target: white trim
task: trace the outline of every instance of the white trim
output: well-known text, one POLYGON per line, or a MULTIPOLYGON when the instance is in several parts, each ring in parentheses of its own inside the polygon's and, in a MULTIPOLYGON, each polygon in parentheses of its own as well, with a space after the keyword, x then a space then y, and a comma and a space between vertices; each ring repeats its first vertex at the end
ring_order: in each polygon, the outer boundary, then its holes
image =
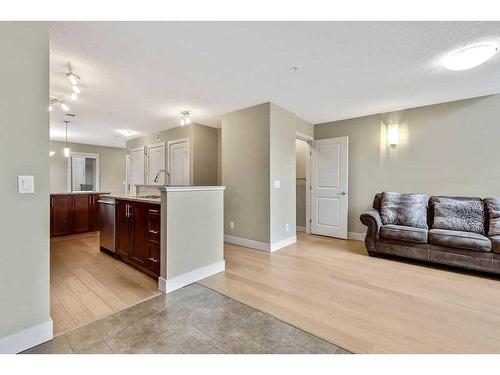
POLYGON ((290 245, 297 242, 297 240, 296 235, 294 235, 290 237, 285 239, 271 244, 271 246, 270 251, 273 252, 280 249, 290 245))
POLYGON ((163 187, 159 190, 164 191, 170 192, 183 191, 221 191, 225 190, 226 186, 169 186, 167 187, 163 187))
POLYGON ((366 234, 366 233, 348 232, 348 239, 351 240, 364 241, 366 234))
POLYGON ((296 138, 300 139, 306 142, 310 142, 314 140, 314 138, 313 137, 301 132, 297 131, 294 133, 296 134, 296 138))
POLYGON ((224 241, 230 243, 242 246, 261 251, 268 252, 273 252, 296 242, 297 240, 295 235, 280 241, 271 244, 263 242, 252 240, 234 236, 228 235, 224 235, 224 241))
POLYGON ((306 232, 306 227, 300 226, 296 226, 296 231, 302 232, 306 232))
MULTIPOLYGON (((91 192, 99 192, 100 188, 99 179, 99 153, 91 153, 71 152, 70 150, 70 154, 67 160, 67 186, 68 192, 72 192, 72 173, 71 158, 74 156, 81 156, 89 158, 93 158, 96 159, 96 164, 95 189, 91 192)), ((90 191, 87 192, 90 193, 90 191)))
POLYGON ((53 337, 53 322, 51 318, 50 320, 40 324, 10 335, 0 338, 0 353, 5 354, 15 354, 43 343, 52 339, 53 337))
POLYGON ((250 248, 262 251, 269 252, 270 252, 270 244, 268 243, 252 240, 235 236, 227 235, 224 236, 224 241, 230 243, 250 248))
POLYGON ((166 280, 160 277, 158 283, 159 289, 165 293, 169 293, 188 285, 218 273, 225 271, 225 261, 223 260, 211 264, 188 272, 172 278, 166 280))

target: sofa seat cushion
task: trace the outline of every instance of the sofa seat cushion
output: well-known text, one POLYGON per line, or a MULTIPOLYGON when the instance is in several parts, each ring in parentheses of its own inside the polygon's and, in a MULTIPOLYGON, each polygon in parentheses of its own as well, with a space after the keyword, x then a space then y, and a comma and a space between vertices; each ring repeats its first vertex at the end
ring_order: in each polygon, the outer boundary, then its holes
POLYGON ((480 234, 471 232, 456 231, 440 229, 431 229, 429 232, 429 243, 440 246, 463 249, 477 251, 483 251, 487 252, 492 250, 492 242, 486 237, 480 234))
POLYGON ((493 252, 498 253, 500 253, 500 235, 489 238, 491 239, 492 247, 493 252))
POLYGON ((389 224, 387 225, 383 225, 380 230, 380 237, 387 239, 405 241, 419 243, 427 243, 428 235, 428 231, 427 229, 412 227, 389 224))

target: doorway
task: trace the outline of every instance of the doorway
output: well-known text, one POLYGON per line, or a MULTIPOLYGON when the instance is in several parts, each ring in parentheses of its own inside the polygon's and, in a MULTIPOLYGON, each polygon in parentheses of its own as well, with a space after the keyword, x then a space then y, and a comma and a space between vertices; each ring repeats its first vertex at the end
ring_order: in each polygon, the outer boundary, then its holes
POLYGON ((313 140, 313 137, 297 132, 295 144, 296 150, 296 231, 301 232, 310 233, 310 166, 311 144, 313 140))

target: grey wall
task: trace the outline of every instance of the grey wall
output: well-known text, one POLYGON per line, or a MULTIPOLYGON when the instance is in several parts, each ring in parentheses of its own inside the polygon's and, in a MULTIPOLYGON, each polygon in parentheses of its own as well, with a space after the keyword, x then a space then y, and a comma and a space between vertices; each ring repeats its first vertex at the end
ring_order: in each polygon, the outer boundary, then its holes
POLYGON ((296 139, 296 144, 296 225, 306 228, 306 153, 308 149, 307 143, 301 140, 296 139))
POLYGON ((49 90, 48 24, 43 22, 0 22, 0 48, 2 55, 0 62, 0 123, 1 135, 0 158, 1 162, 0 175, 0 203, 2 210, 0 217, 0 343, 4 337, 50 321, 49 284, 49 114, 47 110, 49 90), (34 175, 35 194, 17 194, 17 175, 34 175))
POLYGON ((269 213, 270 193, 270 103, 266 103, 225 114, 222 118, 222 185, 226 186, 224 207, 225 211, 225 234, 262 242, 269 243, 270 239, 270 217, 269 213), (230 220, 235 223, 235 228, 231 229, 229 225, 230 220))
MULTIPOLYGON (((125 162, 126 150, 121 148, 108 147, 91 145, 74 143, 69 143, 70 150, 73 152, 92 153, 99 154, 99 190, 103 192, 110 192, 114 194, 125 194, 126 165, 125 162)), ((63 150, 65 146, 65 142, 54 141, 50 141, 50 149, 56 153, 50 157, 50 190, 52 193, 57 192, 64 192, 68 191, 67 183, 68 167, 68 159, 64 157, 63 150)))
POLYGON ((315 138, 320 139, 341 136, 349 136, 349 232, 365 232, 366 228, 359 222, 359 214, 370 208, 374 194, 380 191, 388 191, 471 196, 500 196, 500 176, 499 172, 500 150, 498 141, 500 137, 500 95, 495 95, 435 105, 317 125, 315 127, 315 138), (384 138, 385 124, 390 122, 398 122, 400 126, 400 144, 393 148, 387 146, 384 138))
POLYGON ((312 136, 313 131, 313 125, 301 119, 291 112, 271 102, 270 123, 270 198, 271 244, 285 239, 294 236, 296 232, 296 131, 312 136), (281 186, 279 189, 274 188, 274 181, 279 179, 281 186), (288 232, 286 229, 286 223, 289 227, 288 232))
POLYGON ((213 186, 218 184, 217 180, 218 162, 218 138, 217 140, 218 129, 197 124, 193 124, 192 129, 193 180, 193 185, 202 186, 213 186))
POLYGON ((227 186, 225 205, 225 233, 230 235, 267 243, 275 243, 295 235, 296 207, 296 180, 295 176, 296 162, 296 151, 295 147, 296 131, 312 136, 314 127, 291 112, 272 103, 266 103, 226 114, 222 119, 222 184, 227 186), (275 189, 273 184, 274 180, 279 180, 281 185, 280 189, 275 189), (230 220, 236 224, 234 230, 229 227, 230 220), (288 232, 285 225, 289 226, 288 232))

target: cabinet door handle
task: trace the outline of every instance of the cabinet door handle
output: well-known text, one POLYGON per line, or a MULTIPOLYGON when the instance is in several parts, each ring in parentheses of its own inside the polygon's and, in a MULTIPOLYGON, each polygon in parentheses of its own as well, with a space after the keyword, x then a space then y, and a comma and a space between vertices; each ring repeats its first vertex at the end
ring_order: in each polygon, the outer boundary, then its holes
POLYGON ((149 230, 149 233, 156 234, 158 234, 160 232, 156 230, 149 230))
POLYGON ((128 219, 129 215, 129 205, 127 204, 125 204, 126 211, 125 213, 125 217, 127 217, 128 219))
POLYGON ((149 213, 153 213, 156 214, 160 212, 159 210, 153 209, 149 209, 149 213))
POLYGON ((151 257, 147 259, 151 260, 150 261, 154 263, 158 263, 159 259, 156 259, 151 257))

